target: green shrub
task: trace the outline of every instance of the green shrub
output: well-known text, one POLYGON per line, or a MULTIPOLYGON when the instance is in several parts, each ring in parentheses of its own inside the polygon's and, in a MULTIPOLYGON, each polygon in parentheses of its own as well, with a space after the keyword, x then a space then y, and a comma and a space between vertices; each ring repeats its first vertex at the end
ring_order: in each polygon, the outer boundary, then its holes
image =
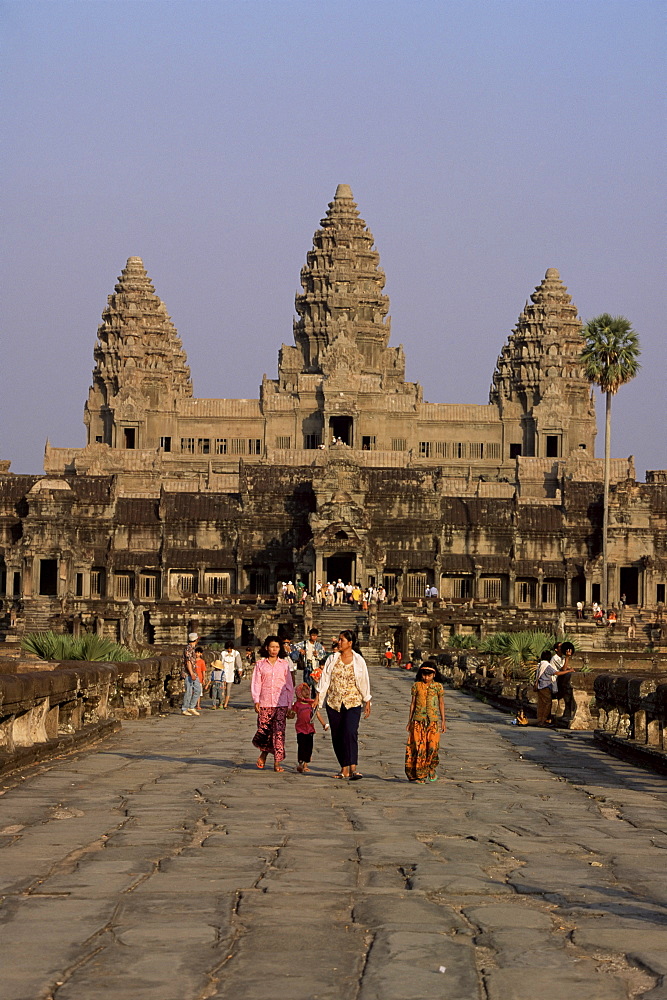
POLYGON ((21 642, 21 648, 36 655, 43 660, 53 661, 76 660, 91 662, 123 662, 150 657, 152 653, 144 650, 135 653, 125 646, 115 642, 109 638, 92 634, 86 634, 76 638, 70 634, 50 632, 38 632, 25 635, 21 642))
POLYGON ((576 648, 576 642, 565 635, 556 639, 552 634, 537 630, 493 633, 485 638, 480 646, 480 652, 485 652, 493 655, 499 660, 503 667, 509 670, 512 677, 518 679, 528 679, 533 678, 541 653, 547 649, 553 649, 557 641, 571 641, 576 648))
POLYGON ((453 634, 448 641, 448 647, 456 649, 477 649, 479 642, 478 638, 474 635, 470 634, 453 634))

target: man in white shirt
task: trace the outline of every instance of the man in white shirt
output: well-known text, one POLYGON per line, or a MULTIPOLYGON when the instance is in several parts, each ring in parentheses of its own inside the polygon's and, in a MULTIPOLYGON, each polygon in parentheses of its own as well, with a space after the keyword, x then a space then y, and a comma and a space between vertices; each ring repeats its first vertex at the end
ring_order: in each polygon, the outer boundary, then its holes
POLYGON ((232 686, 234 682, 235 673, 238 672, 239 676, 243 674, 243 668, 240 654, 234 647, 233 640, 227 640, 225 651, 220 655, 224 670, 224 700, 222 708, 227 709, 230 698, 232 686))

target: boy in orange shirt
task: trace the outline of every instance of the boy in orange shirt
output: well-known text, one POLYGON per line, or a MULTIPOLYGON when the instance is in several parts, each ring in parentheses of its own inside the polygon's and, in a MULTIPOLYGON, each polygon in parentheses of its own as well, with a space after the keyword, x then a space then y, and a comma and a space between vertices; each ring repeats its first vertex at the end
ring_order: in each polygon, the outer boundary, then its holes
MULTIPOLYGON (((195 648, 196 660, 196 674, 200 684, 200 690, 203 691, 206 672, 206 664, 203 655, 203 651, 202 647, 198 646, 195 648)), ((201 693, 196 706, 197 710, 201 710, 201 693)))

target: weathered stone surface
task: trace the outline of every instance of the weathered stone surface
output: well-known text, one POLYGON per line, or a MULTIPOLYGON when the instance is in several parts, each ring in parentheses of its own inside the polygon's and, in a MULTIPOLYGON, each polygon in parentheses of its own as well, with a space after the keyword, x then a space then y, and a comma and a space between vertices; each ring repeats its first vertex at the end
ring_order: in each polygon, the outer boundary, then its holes
POLYGON ((91 1000, 201 1000, 263 1000, 269 994, 297 1000, 377 1000, 586 998, 618 1000, 656 992, 664 968, 664 920, 648 889, 663 866, 665 835, 664 779, 607 758, 584 735, 520 734, 492 710, 456 693, 447 694, 449 729, 442 742, 441 781, 418 789, 400 778, 409 676, 375 670, 374 712, 362 729, 361 762, 366 778, 356 784, 333 781, 334 761, 328 738, 318 733, 311 776, 293 772, 294 736, 288 732, 288 771, 256 771, 247 684, 234 694, 233 709, 186 720, 179 714, 129 722, 100 749, 50 765, 0 788, 0 881, 3 945, 0 966, 4 1000, 91 1000), (589 783, 564 780, 574 751, 589 783), (512 888, 524 871, 532 891, 516 894, 512 888), (540 954, 542 973, 536 973, 534 955, 540 954))

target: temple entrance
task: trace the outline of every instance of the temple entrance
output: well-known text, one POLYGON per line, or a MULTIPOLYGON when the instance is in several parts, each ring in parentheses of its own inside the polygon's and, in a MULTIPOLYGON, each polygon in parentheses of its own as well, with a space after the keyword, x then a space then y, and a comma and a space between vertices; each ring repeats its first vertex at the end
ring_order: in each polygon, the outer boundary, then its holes
POLYGON ((336 582, 339 578, 345 583, 355 583, 355 572, 356 558, 353 553, 345 553, 328 557, 325 561, 325 577, 327 582, 336 582))
POLYGON ((352 417, 346 416, 338 416, 329 418, 329 442, 334 443, 339 440, 346 445, 352 446, 353 442, 353 421, 352 417))
POLYGON ((617 600, 622 594, 626 594, 626 603, 630 605, 639 605, 639 570, 635 567, 620 567, 620 592, 616 597, 617 600))
POLYGON ((579 600, 585 603, 586 597, 586 581, 584 576, 580 575, 572 578, 571 591, 572 601, 575 605, 579 600))
POLYGON ((56 596, 58 591, 57 580, 58 562, 54 559, 40 559, 40 571, 39 594, 43 596, 56 596))

